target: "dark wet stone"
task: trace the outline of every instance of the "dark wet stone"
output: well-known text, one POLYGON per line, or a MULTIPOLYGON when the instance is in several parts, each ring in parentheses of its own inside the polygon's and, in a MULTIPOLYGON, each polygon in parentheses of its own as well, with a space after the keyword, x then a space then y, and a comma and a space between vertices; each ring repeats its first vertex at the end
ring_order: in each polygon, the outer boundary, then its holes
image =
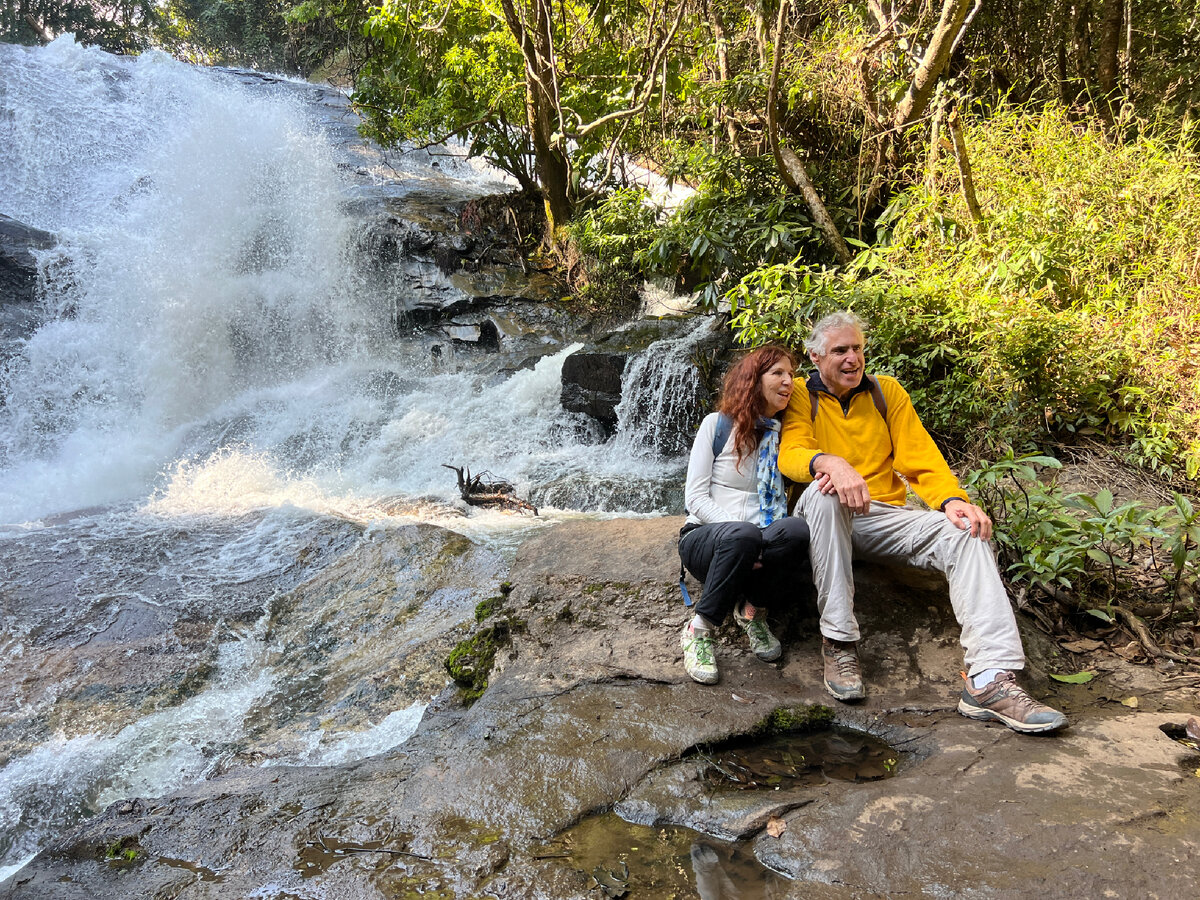
POLYGON ((600 424, 606 435, 615 433, 617 421, 616 408, 621 399, 621 379, 629 357, 625 353, 579 351, 568 356, 563 365, 561 404, 566 411, 587 414, 600 424))
POLYGON ((0 340, 6 343, 26 337, 34 331, 42 317, 37 305, 38 293, 38 267, 34 252, 51 248, 58 242, 53 234, 26 225, 0 213, 0 340))

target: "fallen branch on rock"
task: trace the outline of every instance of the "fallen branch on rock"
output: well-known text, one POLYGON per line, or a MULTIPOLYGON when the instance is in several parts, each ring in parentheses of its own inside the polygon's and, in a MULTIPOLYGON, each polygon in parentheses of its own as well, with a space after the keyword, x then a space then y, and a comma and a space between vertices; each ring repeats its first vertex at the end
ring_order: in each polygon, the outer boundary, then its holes
POLYGON ((537 517, 538 511, 535 506, 515 495, 515 487, 509 482, 498 479, 487 471, 472 476, 468 468, 442 464, 442 467, 455 471, 461 496, 468 505, 508 509, 520 512, 530 511, 537 517))

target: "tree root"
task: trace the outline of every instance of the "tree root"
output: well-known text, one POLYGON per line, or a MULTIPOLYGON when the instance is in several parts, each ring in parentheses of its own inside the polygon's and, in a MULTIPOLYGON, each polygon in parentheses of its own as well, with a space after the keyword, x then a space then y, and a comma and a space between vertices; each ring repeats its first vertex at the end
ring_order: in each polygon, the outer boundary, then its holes
POLYGON ((1179 662, 1190 663, 1196 661, 1186 656, 1159 647, 1151 634, 1148 626, 1142 618, 1119 605, 1114 604, 1113 609, 1132 631, 1148 655, 1155 658, 1165 658, 1179 662))

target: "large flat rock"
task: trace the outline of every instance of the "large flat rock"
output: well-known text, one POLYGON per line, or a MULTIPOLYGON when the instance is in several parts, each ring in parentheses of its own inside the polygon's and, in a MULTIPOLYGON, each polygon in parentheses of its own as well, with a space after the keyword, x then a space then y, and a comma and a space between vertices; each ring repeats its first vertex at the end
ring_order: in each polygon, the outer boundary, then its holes
MULTIPOLYGON (((575 521, 544 531, 523 546, 511 571, 512 590, 483 626, 508 628, 512 642, 500 646, 489 689, 467 709, 448 691, 429 710, 417 733, 398 750, 352 765, 333 768, 244 768, 164 798, 121 803, 70 832, 0 888, 3 897, 393 897, 421 893, 444 897, 581 898, 598 896, 593 880, 543 843, 589 815, 614 806, 649 824, 684 820, 699 830, 746 835, 759 859, 787 877, 787 897, 951 896, 974 897, 1180 897, 1200 895, 1197 755, 1160 730, 1195 710, 1195 677, 1108 662, 1095 682, 1050 697, 1072 715, 1070 730, 1036 738, 964 719, 955 712, 960 652, 942 581, 908 572, 864 568, 859 582, 867 701, 854 706, 835 705, 823 692, 810 587, 799 577, 791 610, 775 605, 786 653, 778 665, 753 658, 731 627, 720 634, 721 683, 707 688, 689 681, 682 669, 677 634, 687 615, 679 599, 674 541, 681 519, 575 521), (750 732, 777 708, 801 710, 832 704, 838 722, 882 736, 904 754, 894 778, 861 784, 833 782, 780 797, 769 791, 721 800, 679 769, 692 747, 750 732), (786 826, 776 838, 762 828, 772 815, 786 826), (131 849, 133 860, 105 859, 112 847, 131 849), (1116 701, 1139 695, 1136 711, 1116 701)), ((1029 636, 1037 667, 1060 669, 1071 665, 1051 643, 1029 636)))

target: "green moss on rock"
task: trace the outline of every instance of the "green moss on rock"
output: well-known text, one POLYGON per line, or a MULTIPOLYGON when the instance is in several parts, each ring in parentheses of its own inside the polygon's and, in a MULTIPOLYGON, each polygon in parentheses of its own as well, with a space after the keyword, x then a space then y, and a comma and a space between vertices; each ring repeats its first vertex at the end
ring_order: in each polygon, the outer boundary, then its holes
POLYGON ((820 730, 829 727, 834 721, 834 711, 829 707, 818 704, 810 706, 782 708, 777 708, 755 726, 752 733, 764 736, 820 730))

